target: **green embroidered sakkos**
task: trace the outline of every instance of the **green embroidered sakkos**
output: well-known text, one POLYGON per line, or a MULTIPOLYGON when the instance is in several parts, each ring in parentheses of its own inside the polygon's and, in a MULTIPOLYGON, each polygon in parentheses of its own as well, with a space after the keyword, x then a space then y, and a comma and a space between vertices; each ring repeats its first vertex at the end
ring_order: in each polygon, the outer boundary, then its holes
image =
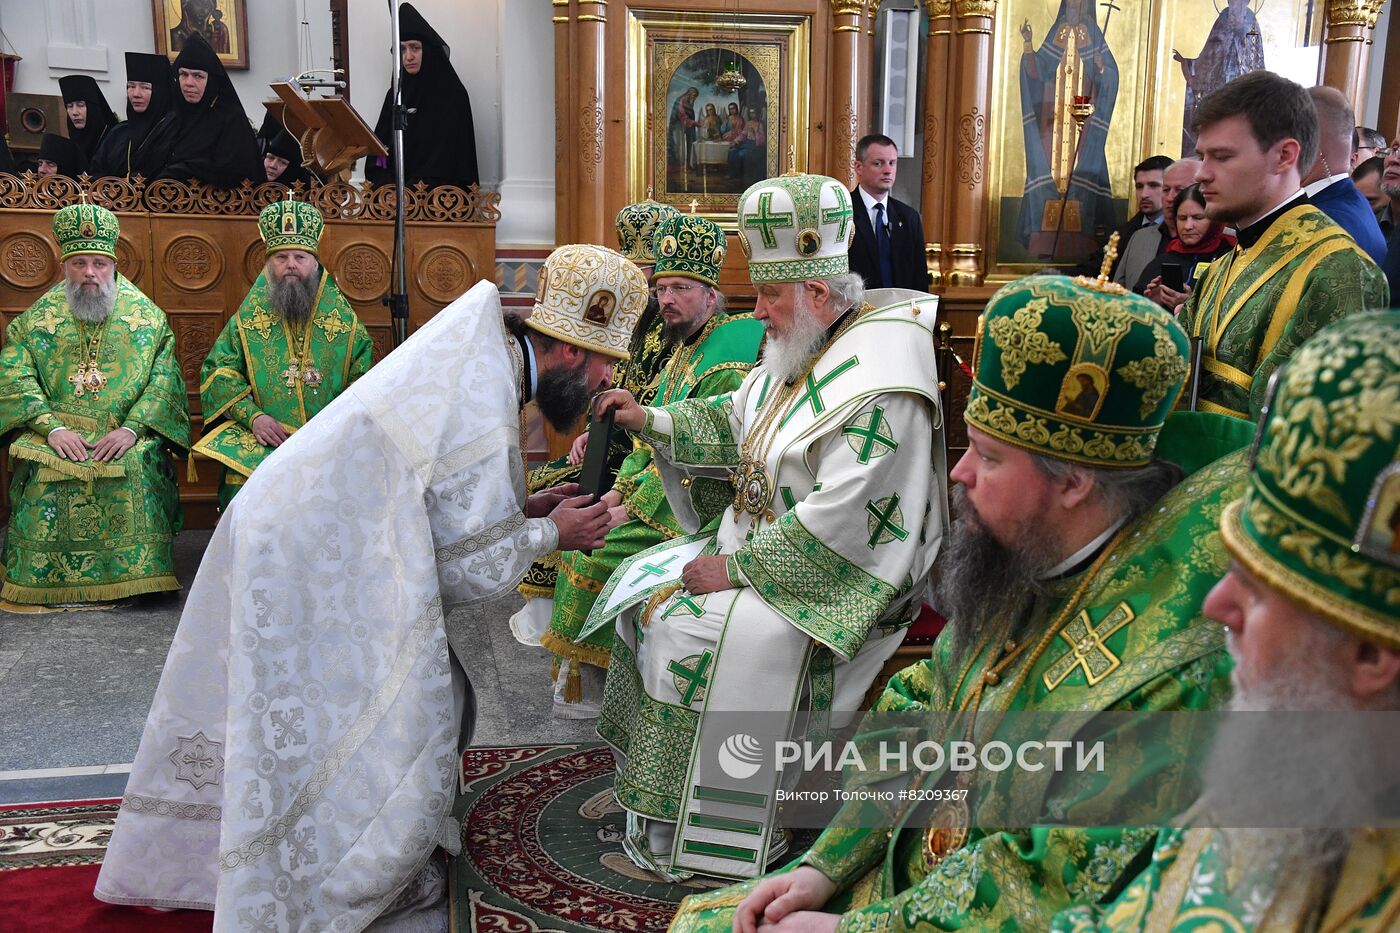
POLYGON ((191 442, 185 385, 175 351, 175 339, 163 312, 131 283, 117 274, 115 305, 103 323, 79 323, 69 309, 62 281, 10 324, 0 359, 0 432, 12 435, 11 515, 3 551, 6 575, 0 598, 17 603, 44 604, 108 600, 180 588, 173 571, 172 540, 181 520, 171 449, 183 452, 191 442), (49 432, 65 426, 92 444, 120 426, 135 432, 138 441, 123 456, 109 463, 73 462, 60 457, 46 442, 49 432), (102 379, 80 378, 93 347, 102 379))
POLYGON ((237 313, 228 321, 202 367, 200 391, 206 430, 194 450, 223 464, 219 504, 225 509, 248 476, 274 450, 259 443, 251 429, 254 418, 266 413, 290 429, 300 428, 372 366, 372 340, 329 274, 322 269, 319 291, 306 326, 292 329, 269 306, 265 272, 259 276, 237 313))
MULTIPOLYGON (((1201 617, 1200 603, 1225 569, 1227 558, 1217 530, 1222 509, 1243 489, 1245 452, 1236 451, 1190 475, 1143 517, 1125 527, 1092 569, 1058 582, 1030 611, 1040 623, 1029 636, 1042 652, 1024 651, 981 688, 980 711, 1166 711, 1216 708, 1228 695, 1229 660, 1220 628, 1201 617)), ((822 909, 842 914, 837 933, 919 931, 970 928, 1009 931, 1044 929, 1051 915, 1073 904, 1097 902, 1134 857, 1155 840, 1156 829, 1047 826, 998 831, 970 827, 966 841, 930 870, 925 860, 926 814, 916 818, 868 804, 847 804, 802 860, 838 882, 838 895, 822 909)), ((897 673, 878 701, 876 710, 936 713, 958 709, 1008 649, 1002 642, 976 644, 971 656, 951 657, 946 636, 936 643, 933 657, 897 673)), ((1091 813, 1107 805, 1104 798, 1126 793, 1147 800, 1180 784, 1179 760, 1161 753, 1146 757, 1127 780, 1121 773, 1053 785, 1050 775, 1016 774, 1016 794, 1039 794, 1048 812, 1091 813)), ((734 908, 755 882, 687 898, 672 928, 673 933, 729 930, 734 908)), ((1161 456, 1172 460, 1177 444, 1190 444, 1190 458, 1198 458, 1210 433, 1174 434, 1173 429, 1205 416, 1173 416, 1158 446, 1161 456)), ((1248 431, 1217 424, 1216 444, 1227 450, 1247 440, 1248 431)))
MULTIPOLYGON (((619 468, 614 488, 620 491, 630 520, 609 532, 604 548, 592 553, 566 552, 560 555, 560 576, 555 587, 550 631, 542 637, 542 644, 562 658, 607 667, 613 639, 612 628, 602 628, 582 640, 578 636, 608 577, 624 558, 684 533, 670 508, 649 447, 639 442, 619 468)), ((704 398, 727 394, 738 388, 755 361, 764 328, 748 314, 732 316, 721 313, 711 318, 691 342, 678 345, 659 378, 657 390, 647 404, 665 405, 688 398, 704 398)), ((728 484, 720 480, 700 478, 695 484, 712 486, 720 494, 709 497, 717 507, 703 518, 705 524, 720 514, 728 499, 728 484)))
POLYGON ((1200 410, 1257 421, 1270 374, 1315 332, 1350 312, 1389 307, 1389 290, 1383 273, 1344 230, 1315 207, 1301 203, 1276 219, 1258 242, 1248 249, 1238 246, 1203 270, 1180 318, 1189 335, 1203 339, 1200 410))

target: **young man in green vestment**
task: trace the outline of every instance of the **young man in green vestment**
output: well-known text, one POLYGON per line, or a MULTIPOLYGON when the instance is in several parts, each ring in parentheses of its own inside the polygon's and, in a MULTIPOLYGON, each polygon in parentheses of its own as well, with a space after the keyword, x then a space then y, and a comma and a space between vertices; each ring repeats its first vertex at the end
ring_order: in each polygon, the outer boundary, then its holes
POLYGON ((1232 710, 1281 714, 1289 711, 1346 713, 1348 722, 1326 731, 1307 727, 1322 717, 1270 716, 1268 729, 1227 727, 1218 732, 1207 764, 1202 801, 1183 820, 1187 827, 1163 831, 1148 866, 1111 902, 1068 910, 1052 926, 1059 933, 1103 931, 1386 931, 1400 926, 1400 829, 1356 826, 1344 814, 1347 805, 1382 815, 1396 793, 1393 755, 1387 764, 1385 742, 1359 736, 1348 727, 1371 713, 1400 713, 1400 434, 1394 429, 1400 378, 1400 312, 1357 313, 1317 334, 1286 364, 1261 429, 1261 445, 1244 496, 1226 509, 1219 532, 1235 561, 1205 601, 1205 613, 1225 625, 1234 666, 1232 710), (1216 826, 1296 826, 1270 829, 1206 828, 1216 826))
MULTIPOLYGON (((631 335, 628 360, 617 362, 611 383, 649 401, 656 393, 658 381, 674 347, 663 335, 663 320, 656 299, 650 298, 631 335)), ((560 552, 552 552, 534 563, 517 589, 526 603, 510 620, 512 631, 521 643, 538 647, 551 624, 556 583, 560 564, 560 552)), ((653 236, 660 221, 680 213, 671 207, 649 199, 625 206, 616 216, 615 227, 620 252, 649 277, 656 260, 653 236)), ((601 669, 584 665, 568 656, 556 655, 553 690, 555 713, 564 718, 587 718, 601 688, 601 669)), ((578 452, 587 436, 586 431, 573 442, 576 449, 530 472, 527 485, 530 494, 578 481, 583 461, 578 452)), ((616 431, 608 454, 609 468, 616 474, 636 446, 630 435, 616 431)))
MULTIPOLYGON (((1242 488, 1248 427, 1231 419, 1186 412, 1168 419, 1188 370, 1186 336, 1168 311, 1107 281, 1036 275, 1008 285, 990 299, 979 334, 974 381, 966 410, 970 449, 951 473, 956 520, 941 561, 935 604, 951 620, 934 645, 932 657, 895 674, 876 705, 876 711, 923 713, 945 722, 948 713, 1198 710, 1219 706, 1228 692, 1228 660, 1220 628, 1201 617, 1200 602, 1225 567, 1225 553, 1213 533, 1224 505, 1242 488)), ((1094 901, 1156 831, 1080 823, 1007 830, 964 810, 932 813, 871 803, 846 803, 803 859, 778 875, 686 900, 672 929, 753 933, 760 924, 800 931, 913 931, 975 927, 1007 931, 1039 929, 1067 905, 1094 901)), ((1099 813, 1115 801, 1094 778, 1020 772, 1013 777, 1017 794, 1033 796, 1045 813, 1099 813)), ((1174 760, 1145 758, 1137 768, 1111 776, 1116 791, 1149 800, 1176 787, 1181 778, 1174 760)), ((914 776, 916 789, 947 793, 970 790, 963 776, 936 771, 914 776)), ((1067 718, 1064 739, 1120 734, 1082 715, 1067 718)), ((961 739, 934 731, 929 740, 961 739)))
POLYGON ((1237 246, 1199 273, 1191 296, 1179 313, 1188 334, 1202 341, 1199 410, 1256 421, 1270 374, 1312 334, 1343 315, 1363 307, 1388 307, 1388 288, 1381 270, 1343 229, 1308 201, 1300 182, 1319 154, 1316 110, 1306 90, 1285 78, 1260 69, 1233 80, 1206 98, 1196 112, 1197 153, 1202 162, 1196 178, 1206 199, 1208 216, 1238 229, 1237 246))
POLYGON ((106 602, 140 594, 180 589, 173 568, 172 539, 182 523, 171 453, 187 449, 191 440, 186 388, 175 353, 175 339, 163 312, 116 269, 117 217, 105 208, 84 203, 59 210, 52 223, 65 277, 9 325, 0 359, 0 432, 11 436, 9 454, 15 465, 10 488, 11 513, 4 545, 5 580, 0 595, 4 607, 47 607, 106 602))
MULTIPOLYGON (((663 320, 663 338, 672 351, 662 371, 652 403, 661 406, 688 398, 709 398, 737 390, 757 357, 764 327, 749 314, 733 316, 724 313, 724 296, 718 289, 718 277, 726 252, 726 235, 718 225, 701 216, 675 214, 661 220, 654 235, 655 264, 651 276, 651 291, 663 320)), ((626 520, 609 532, 605 548, 591 553, 576 551, 560 554, 561 574, 555 587, 550 628, 541 643, 557 655, 560 668, 569 670, 571 690, 566 686, 562 714, 575 719, 599 715, 603 682, 613 643, 613 630, 606 626, 583 638, 579 635, 597 598, 612 571, 627 557, 685 533, 670 508, 650 447, 640 441, 618 470, 614 489, 604 497, 612 507, 622 507, 626 520), (586 697, 581 689, 585 680, 597 685, 586 697)), ((732 489, 722 480, 703 479, 696 481, 710 489, 709 514, 700 516, 702 525, 719 516, 732 497, 732 489)))
POLYGON ((266 265, 235 315, 229 319, 202 366, 200 390, 205 432, 193 449, 223 465, 219 494, 220 510, 224 510, 261 461, 372 366, 372 340, 329 273, 318 261, 318 246, 325 220, 313 205, 288 199, 270 204, 259 216, 259 230, 266 247, 266 265))

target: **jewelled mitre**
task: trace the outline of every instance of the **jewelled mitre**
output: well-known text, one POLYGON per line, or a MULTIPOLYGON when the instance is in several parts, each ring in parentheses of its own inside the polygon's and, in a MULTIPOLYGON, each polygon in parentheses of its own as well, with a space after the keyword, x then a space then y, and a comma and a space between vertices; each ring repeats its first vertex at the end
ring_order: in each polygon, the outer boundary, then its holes
POLYGON ((654 252, 655 232, 658 225, 668 217, 679 216, 679 212, 674 208, 649 199, 628 205, 617 214, 615 224, 620 251, 627 258, 639 264, 648 265, 655 263, 657 257, 654 252))
POLYGON ((324 229, 324 220, 319 210, 309 203, 289 200, 276 201, 264 208, 259 217, 259 230, 269 255, 283 249, 298 249, 316 255, 320 238, 324 229))
POLYGON ((797 282, 843 275, 849 272, 848 249, 854 237, 854 215, 849 191, 837 180, 824 175, 793 174, 767 179, 752 186, 740 197, 737 221, 737 236, 749 264, 750 279, 755 283, 797 282))
POLYGON ((1105 468, 1132 468, 1150 463, 1161 428, 1180 395, 1189 369, 1187 336, 1171 314, 1146 298, 1117 289, 1104 290, 1090 280, 1051 275, 1024 277, 995 293, 979 323, 975 351, 975 375, 965 414, 968 424, 1000 440, 1051 457, 1105 468))
POLYGON ((115 214, 102 206, 86 203, 64 207, 55 214, 52 225, 53 234, 60 251, 60 262, 77 255, 102 255, 116 260, 115 245, 119 232, 119 223, 115 214))
POLYGON ((1351 314, 1312 337, 1276 373, 1261 416, 1257 449, 1244 497, 1225 508, 1220 533, 1229 552, 1241 565, 1301 606, 1375 642, 1400 650, 1400 311, 1351 314))
POLYGON ((633 330, 648 301, 646 280, 638 266, 619 253, 605 247, 584 244, 560 246, 548 256, 541 271, 534 310, 526 320, 528 326, 539 332, 582 348, 624 360, 630 357, 628 349, 633 330))
POLYGON ((652 275, 653 279, 665 276, 690 278, 712 286, 717 286, 721 267, 727 254, 726 234, 716 223, 698 215, 677 213, 661 220, 655 232, 655 263, 652 275))

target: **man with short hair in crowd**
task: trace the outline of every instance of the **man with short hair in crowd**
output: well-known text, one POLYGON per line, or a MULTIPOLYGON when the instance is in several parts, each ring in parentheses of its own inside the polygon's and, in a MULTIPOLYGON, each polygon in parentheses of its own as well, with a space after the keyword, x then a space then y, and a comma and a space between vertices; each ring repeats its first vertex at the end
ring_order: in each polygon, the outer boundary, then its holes
POLYGON ((1308 91, 1317 113, 1319 136, 1319 154, 1313 166, 1301 179, 1305 193, 1310 202, 1340 225, 1375 262, 1382 263, 1386 250, 1385 241, 1369 204, 1351 180, 1347 161, 1351 151, 1354 115, 1350 104, 1342 92, 1328 86, 1315 86, 1308 91))
MULTIPOLYGON (((1114 281, 1131 286, 1146 265, 1165 245, 1167 237, 1163 234, 1164 200, 1164 172, 1173 163, 1169 157, 1155 154, 1134 167, 1134 195, 1135 213, 1116 230, 1118 237, 1117 256, 1110 268, 1109 277, 1114 281), (1127 246, 1138 233, 1146 231, 1144 235, 1154 233, 1159 233, 1160 245, 1154 241, 1151 245, 1157 248, 1149 252, 1147 247, 1150 237, 1141 240, 1130 258, 1127 246), (1126 278, 1130 271, 1133 277, 1126 278)), ((1075 270, 1079 273, 1092 276, 1100 273, 1106 250, 1107 240, 1075 270)))
POLYGON ((1358 126, 1354 128, 1352 139, 1352 152, 1350 164, 1354 168, 1369 159, 1377 156, 1379 152, 1387 147, 1386 137, 1374 128, 1358 126))

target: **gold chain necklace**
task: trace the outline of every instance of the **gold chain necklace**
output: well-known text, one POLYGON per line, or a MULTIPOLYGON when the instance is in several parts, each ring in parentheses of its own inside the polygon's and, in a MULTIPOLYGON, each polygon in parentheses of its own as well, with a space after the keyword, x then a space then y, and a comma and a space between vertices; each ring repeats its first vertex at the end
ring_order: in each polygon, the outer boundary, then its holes
POLYGON ((289 364, 281 374, 286 387, 293 388, 299 382, 308 389, 316 392, 323 381, 323 374, 316 367, 311 357, 309 344, 312 328, 309 317, 299 334, 290 325, 284 322, 287 335, 289 364), (299 357, 296 349, 298 342, 302 343, 299 357))
POLYGON ((98 324, 97 332, 89 337, 83 323, 75 318, 81 339, 86 346, 86 357, 82 358, 74 374, 68 377, 75 398, 83 398, 88 395, 97 398, 108 384, 108 377, 100 370, 99 361, 107 323, 105 319, 98 324))
POLYGON ((730 475, 735 492, 733 506, 736 513, 745 512, 757 519, 767 511, 773 492, 773 486, 766 467, 768 453, 779 432, 782 421, 807 380, 828 349, 861 317, 872 309, 868 303, 854 310, 814 355, 799 376, 770 397, 760 400, 755 427, 745 435, 736 471, 730 475))
MULTIPOLYGON (((964 771, 957 777, 958 790, 963 792, 958 798, 942 801, 933 811, 922 845, 923 865, 930 872, 949 855, 966 844, 970 832, 971 816, 967 798, 973 778, 971 771, 964 771)), ((982 674, 966 701, 955 710, 957 694, 971 673, 990 639, 984 638, 972 656, 973 660, 962 673, 950 697, 947 712, 970 713, 963 739, 970 743, 973 739, 976 718, 985 688, 1000 685, 1002 673, 1025 652, 1028 642, 1017 644, 1008 638, 999 653, 1003 656, 982 674)), ((1008 703, 1015 697, 1031 672, 1066 622, 1109 556, 1124 538, 1126 527, 1117 533, 1084 574, 1084 578, 1034 648, 1007 693, 1008 703)))

